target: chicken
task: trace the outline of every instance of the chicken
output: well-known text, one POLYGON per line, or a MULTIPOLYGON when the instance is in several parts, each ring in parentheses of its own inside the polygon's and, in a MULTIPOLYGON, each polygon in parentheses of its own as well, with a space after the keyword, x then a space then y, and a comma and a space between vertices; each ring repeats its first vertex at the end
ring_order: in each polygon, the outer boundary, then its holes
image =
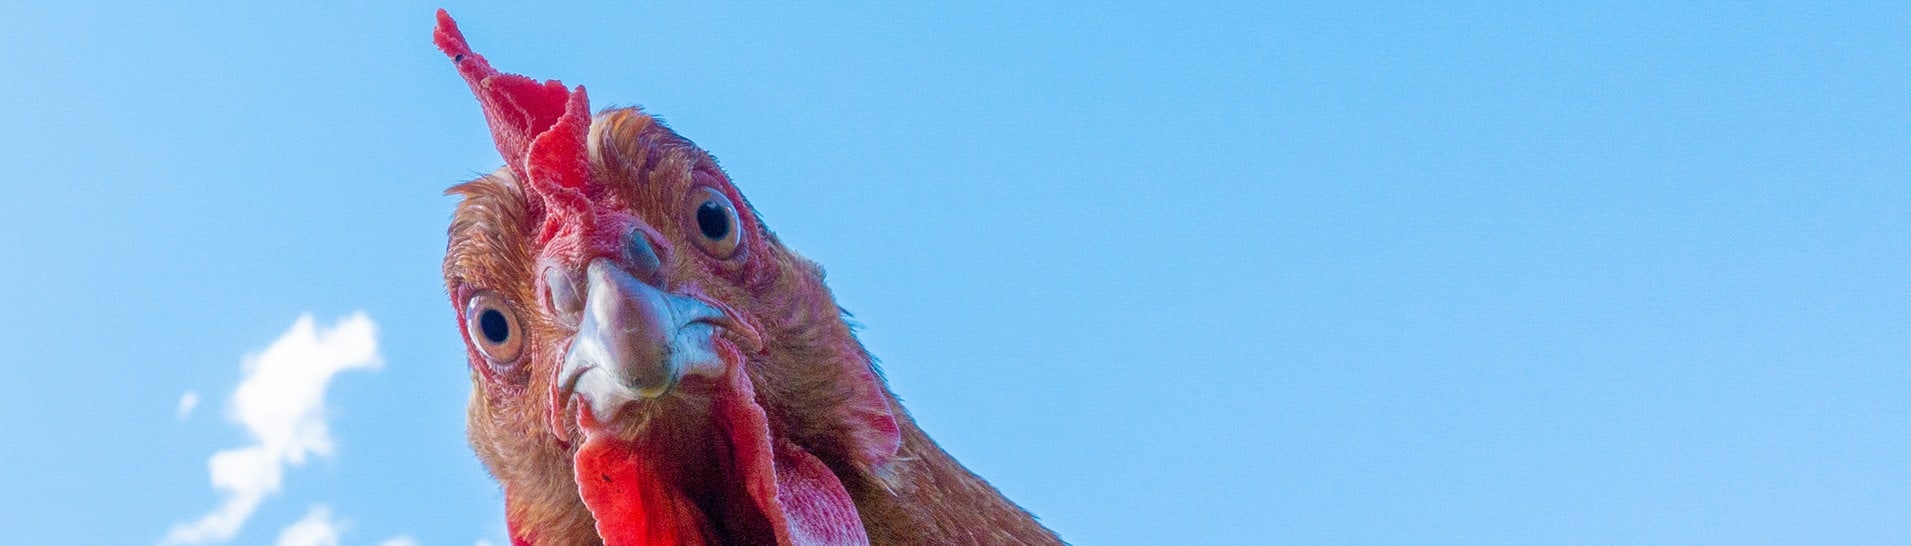
POLYGON ((513 544, 781 544, 1060 544, 1056 535, 957 462, 919 429, 887 386, 824 284, 821 268, 782 246, 709 155, 635 107, 590 114, 585 89, 498 72, 469 48, 452 19, 441 9, 434 39, 475 93, 506 167, 446 191, 462 197, 450 226, 444 269, 447 290, 464 334, 474 385, 468 411, 470 444, 502 487, 513 544))

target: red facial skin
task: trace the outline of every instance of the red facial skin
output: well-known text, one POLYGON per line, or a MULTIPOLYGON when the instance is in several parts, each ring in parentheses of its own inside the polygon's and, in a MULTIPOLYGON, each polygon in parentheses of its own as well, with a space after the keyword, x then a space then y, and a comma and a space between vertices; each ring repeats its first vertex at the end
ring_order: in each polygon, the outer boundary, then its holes
POLYGON ((522 355, 504 362, 488 359, 465 331, 474 382, 469 428, 474 449, 505 488, 507 520, 516 544, 783 544, 1057 543, 1054 535, 947 456, 903 414, 822 283, 821 270, 778 244, 709 155, 635 109, 606 111, 592 119, 584 90, 498 72, 468 47, 455 24, 441 9, 434 38, 478 97, 507 168, 451 190, 465 197, 453 219, 445 266, 448 290, 463 325, 466 301, 481 290, 501 295, 521 326, 522 355), (724 366, 721 375, 689 377, 665 396, 612 408, 591 408, 559 389, 555 372, 574 331, 554 315, 544 270, 578 271, 593 260, 606 259, 630 269, 623 244, 633 231, 649 239, 663 263, 647 284, 719 307, 731 321, 714 344, 724 366), (734 229, 744 236, 734 253, 713 253, 695 233, 692 198, 709 187, 737 205, 734 229))

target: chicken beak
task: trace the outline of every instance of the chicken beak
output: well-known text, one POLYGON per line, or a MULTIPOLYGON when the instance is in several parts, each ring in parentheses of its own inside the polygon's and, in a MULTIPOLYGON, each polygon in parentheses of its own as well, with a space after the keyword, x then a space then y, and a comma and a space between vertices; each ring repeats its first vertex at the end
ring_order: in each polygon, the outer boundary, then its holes
POLYGON ((734 323, 720 309, 697 298, 666 292, 641 280, 609 260, 599 258, 587 264, 583 310, 577 331, 558 370, 553 392, 554 420, 562 415, 564 406, 574 395, 581 398, 597 423, 609 423, 613 415, 627 403, 661 397, 688 375, 720 376, 726 367, 715 346, 718 325, 734 323))

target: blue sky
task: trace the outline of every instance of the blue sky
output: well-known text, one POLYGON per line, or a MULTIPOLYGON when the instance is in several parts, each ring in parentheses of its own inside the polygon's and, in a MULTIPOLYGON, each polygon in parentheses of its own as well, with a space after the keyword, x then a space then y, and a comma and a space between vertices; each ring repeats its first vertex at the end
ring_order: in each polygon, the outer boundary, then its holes
MULTIPOLYGON (((1911 9, 1899 4, 1680 6, 1663 3, 1425 7, 1366 4, 1155 6, 643 4, 556 8, 450 3, 469 39, 501 69, 587 86, 599 106, 641 104, 714 153, 785 243, 820 262, 910 411, 957 457, 1076 543, 1905 543, 1911 536, 1911 9)), ((428 40, 435 4, 0 6, 0 304, 10 331, 0 365, 0 535, 18 544, 152 544, 221 505, 206 466, 213 453, 254 445, 233 401, 247 355, 258 355, 308 313, 322 329, 360 312, 376 324, 376 363, 339 361, 322 400, 332 455, 294 465, 229 543, 270 544, 322 506, 342 544, 469 545, 502 537, 499 494, 463 443, 466 364, 438 272, 451 200, 441 189, 499 165, 473 98, 428 40), (176 409, 188 391, 202 400, 184 419, 176 409)))

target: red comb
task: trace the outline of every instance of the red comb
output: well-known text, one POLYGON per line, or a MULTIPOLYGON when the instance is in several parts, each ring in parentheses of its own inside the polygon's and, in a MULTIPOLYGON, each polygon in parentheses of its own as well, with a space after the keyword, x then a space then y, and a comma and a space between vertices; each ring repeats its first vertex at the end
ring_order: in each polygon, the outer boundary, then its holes
POLYGON ((589 173, 585 147, 590 121, 588 100, 582 85, 572 91, 556 80, 539 82, 524 76, 498 72, 481 56, 472 51, 455 22, 445 10, 439 9, 433 42, 451 59, 476 96, 490 127, 497 149, 514 175, 550 200, 567 201, 563 196, 588 189, 589 173))

